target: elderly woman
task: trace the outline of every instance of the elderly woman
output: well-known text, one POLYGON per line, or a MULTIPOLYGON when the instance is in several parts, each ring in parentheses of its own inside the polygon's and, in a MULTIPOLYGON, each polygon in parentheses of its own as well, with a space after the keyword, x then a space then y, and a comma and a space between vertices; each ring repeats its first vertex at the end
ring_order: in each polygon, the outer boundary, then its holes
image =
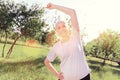
POLYGON ((57 33, 60 38, 60 41, 59 41, 52 47, 47 56, 44 62, 48 69, 60 80, 90 80, 90 68, 89 68, 87 63, 85 57, 82 45, 80 39, 80 37, 79 32, 80 34, 79 25, 77 19, 76 13, 74 9, 68 8, 63 6, 57 5, 50 3, 47 6, 47 8, 51 10, 52 9, 56 9, 63 12, 71 17, 72 30, 70 33, 69 30, 64 21, 60 21, 56 23, 55 28, 56 33, 57 33), (55 60, 56 57, 59 57, 61 62, 60 66, 60 70, 62 71, 59 72, 57 71, 51 63, 51 62, 55 60))

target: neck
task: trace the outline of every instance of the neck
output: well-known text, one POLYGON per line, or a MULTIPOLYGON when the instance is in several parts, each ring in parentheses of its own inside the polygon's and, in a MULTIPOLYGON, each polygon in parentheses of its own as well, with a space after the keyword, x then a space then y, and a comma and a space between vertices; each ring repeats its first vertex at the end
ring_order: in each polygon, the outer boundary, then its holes
POLYGON ((63 43, 68 41, 70 36, 69 35, 65 35, 67 36, 62 37, 61 42, 62 40, 62 44, 63 43))

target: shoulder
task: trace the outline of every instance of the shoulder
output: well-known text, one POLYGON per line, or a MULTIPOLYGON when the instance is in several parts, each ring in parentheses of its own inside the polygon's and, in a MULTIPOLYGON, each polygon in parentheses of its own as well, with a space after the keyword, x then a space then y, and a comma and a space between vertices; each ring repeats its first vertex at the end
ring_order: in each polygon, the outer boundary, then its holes
POLYGON ((73 28, 71 31, 71 38, 74 39, 80 39, 80 32, 79 32, 73 28))
POLYGON ((60 41, 56 42, 53 46, 53 48, 55 48, 59 47, 60 43, 60 41))

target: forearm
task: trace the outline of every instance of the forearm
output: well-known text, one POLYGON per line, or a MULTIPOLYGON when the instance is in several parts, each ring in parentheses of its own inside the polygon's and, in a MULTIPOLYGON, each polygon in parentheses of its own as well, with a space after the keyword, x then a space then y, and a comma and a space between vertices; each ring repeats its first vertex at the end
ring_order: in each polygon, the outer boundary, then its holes
POLYGON ((63 12, 71 17, 72 17, 72 13, 73 15, 75 11, 73 10, 75 9, 68 8, 63 6, 57 5, 56 6, 54 3, 53 8, 63 12))
POLYGON ((79 26, 76 13, 74 9, 69 8, 62 6, 49 3, 47 6, 48 9, 56 9, 65 13, 71 17, 72 28, 73 27, 78 33, 79 31, 79 26))
POLYGON ((53 66, 47 59, 45 62, 46 67, 58 78, 59 78, 59 74, 55 68, 53 66))
POLYGON ((72 27, 74 27, 79 33, 79 25, 77 20, 77 16, 75 10, 73 9, 62 6, 58 5, 53 5, 53 8, 61 11, 65 13, 71 17, 71 19, 72 27))

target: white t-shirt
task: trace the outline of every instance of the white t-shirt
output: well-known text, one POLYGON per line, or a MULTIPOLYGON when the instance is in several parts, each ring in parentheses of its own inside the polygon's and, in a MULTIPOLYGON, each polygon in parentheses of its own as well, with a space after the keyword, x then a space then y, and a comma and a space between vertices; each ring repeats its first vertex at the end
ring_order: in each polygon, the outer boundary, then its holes
POLYGON ((79 35, 75 34, 72 34, 67 42, 63 43, 60 42, 62 41, 57 42, 51 49, 47 57, 48 60, 52 62, 53 61, 54 61, 56 57, 59 57, 61 62, 60 67, 61 72, 63 73, 64 79, 65 80, 79 80, 83 78, 88 74, 90 73, 90 68, 89 68, 87 63, 86 60, 83 49, 82 45, 80 41, 79 35))

